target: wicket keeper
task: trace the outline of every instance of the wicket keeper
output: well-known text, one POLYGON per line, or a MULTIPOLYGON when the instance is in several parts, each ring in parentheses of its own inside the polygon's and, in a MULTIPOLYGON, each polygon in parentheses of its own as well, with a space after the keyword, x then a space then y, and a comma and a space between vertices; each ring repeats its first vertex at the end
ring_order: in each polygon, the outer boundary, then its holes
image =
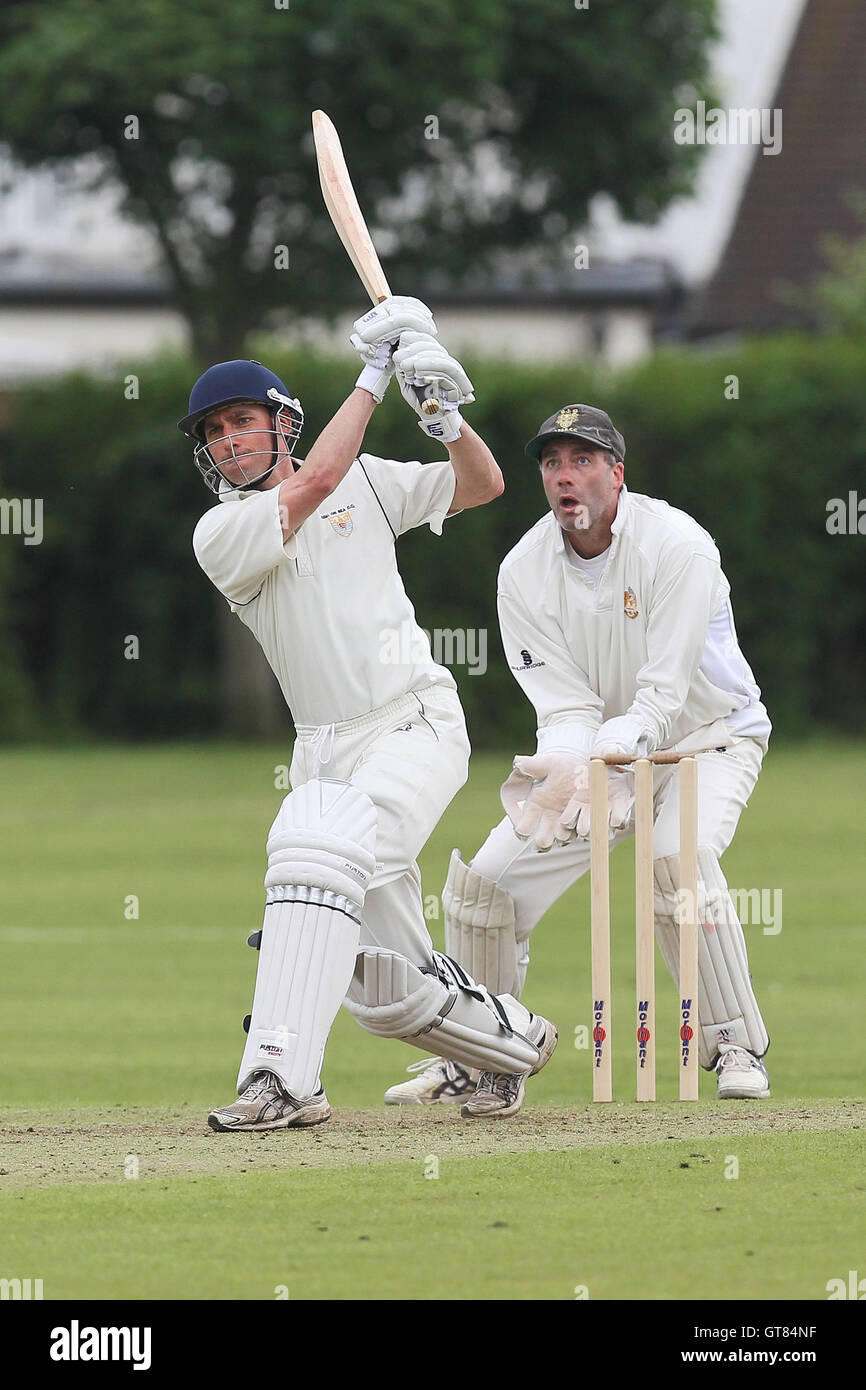
MULTIPOLYGON (((727 581, 712 537, 687 514, 658 499, 628 492, 624 478, 625 441, 603 409, 571 403, 546 419, 524 451, 539 468, 548 510, 507 555, 499 570, 498 609, 505 659, 537 716, 537 751, 514 759, 514 772, 502 789, 507 813, 468 864, 455 849, 442 895, 447 953, 491 990, 519 997, 527 978, 530 933, 551 905, 589 868, 589 758, 610 754, 641 755, 665 749, 697 753, 700 789, 698 819, 700 898, 705 904, 699 936, 699 1057, 702 1067, 716 1072, 719 1099, 767 1097, 771 1092, 763 1057, 770 1044, 749 971, 745 938, 720 864, 758 777, 772 728, 757 685, 738 643, 727 581)), ((675 767, 654 765, 655 936, 670 973, 678 979, 677 903, 679 822, 675 767)), ((434 1059, 420 1075, 387 1091, 386 1103, 438 1103, 472 1090, 472 1073, 434 1059)), ((613 848, 632 833, 633 772, 615 769, 609 777, 609 831, 613 848)))

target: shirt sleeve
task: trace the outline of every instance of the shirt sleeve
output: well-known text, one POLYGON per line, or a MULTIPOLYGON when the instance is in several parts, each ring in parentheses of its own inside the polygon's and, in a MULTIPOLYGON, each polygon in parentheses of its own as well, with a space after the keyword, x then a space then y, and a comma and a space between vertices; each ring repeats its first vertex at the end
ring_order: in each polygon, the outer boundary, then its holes
POLYGON ((719 557, 697 551, 684 560, 680 553, 672 562, 669 571, 658 576, 654 587, 648 615, 646 636, 647 658, 637 675, 636 694, 628 713, 639 717, 648 737, 648 752, 667 745, 673 722, 685 705, 705 648, 710 620, 717 606, 721 573, 719 557))
POLYGON ((279 487, 249 497, 232 499, 211 509, 202 516, 194 531, 193 548, 199 564, 217 588, 232 605, 243 606, 258 595, 267 576, 274 568, 295 553, 296 543, 293 536, 284 545, 279 507, 279 487))
POLYGON ((394 531, 397 536, 426 523, 435 534, 440 535, 456 489, 456 475, 449 459, 425 464, 416 461, 406 462, 387 460, 365 454, 360 457, 360 461, 394 531))
POLYGON ((538 730, 538 751, 566 749, 587 757, 603 715, 603 702, 592 689, 588 678, 564 643, 561 631, 555 630, 550 620, 531 613, 522 595, 512 590, 501 574, 497 602, 502 642, 509 668, 536 711, 538 730))

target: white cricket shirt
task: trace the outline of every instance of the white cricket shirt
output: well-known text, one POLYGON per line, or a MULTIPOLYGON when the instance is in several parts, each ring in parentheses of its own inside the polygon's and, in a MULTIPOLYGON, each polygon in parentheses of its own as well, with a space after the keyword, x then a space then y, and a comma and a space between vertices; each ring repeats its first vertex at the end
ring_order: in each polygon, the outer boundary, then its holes
POLYGON ((692 517, 662 501, 628 492, 623 485, 602 576, 569 562, 569 545, 552 512, 541 519, 507 555, 499 570, 498 606, 503 645, 510 669, 537 712, 538 749, 569 748, 586 756, 602 722, 627 713, 637 718, 647 737, 647 752, 670 746, 721 719, 733 735, 757 737, 766 745, 771 727, 757 684, 739 647, 730 602, 730 589, 713 539, 692 517))
POLYGON ((328 499, 284 545, 279 514, 279 488, 221 493, 219 504, 204 514, 194 530, 193 545, 199 564, 241 620, 257 636, 297 725, 315 726, 355 719, 404 695, 434 685, 457 689, 449 670, 433 661, 429 640, 417 623, 396 564, 395 537, 425 522, 438 535, 453 498, 457 479, 449 460, 425 464, 385 460, 363 453, 328 499))

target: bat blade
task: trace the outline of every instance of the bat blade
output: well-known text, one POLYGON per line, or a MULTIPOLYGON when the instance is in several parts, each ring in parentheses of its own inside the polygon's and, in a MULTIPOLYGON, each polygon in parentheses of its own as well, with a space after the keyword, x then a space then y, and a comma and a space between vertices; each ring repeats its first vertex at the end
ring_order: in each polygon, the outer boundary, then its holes
POLYGON ((348 171, 337 131, 326 112, 317 109, 312 116, 313 134, 323 198, 334 226, 371 300, 375 304, 390 296, 390 290, 355 194, 348 171))
MULTIPOLYGON (((356 197, 335 126, 324 111, 317 110, 312 113, 313 134, 323 199, 334 226, 373 305, 391 296, 391 292, 356 197)), ((427 393, 420 407, 426 415, 436 413, 440 407, 438 397, 427 393)))

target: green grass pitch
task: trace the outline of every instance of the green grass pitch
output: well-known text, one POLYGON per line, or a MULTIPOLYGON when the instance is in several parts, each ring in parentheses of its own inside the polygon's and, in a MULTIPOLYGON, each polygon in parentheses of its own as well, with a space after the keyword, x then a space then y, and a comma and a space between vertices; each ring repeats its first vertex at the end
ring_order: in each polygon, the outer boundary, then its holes
MULTIPOLYGON (((634 961, 631 851, 625 846, 612 859, 614 1105, 592 1106, 589 1053, 580 1045, 590 1006, 587 882, 580 883, 549 912, 534 935, 527 1003, 559 1024, 560 1046, 546 1070, 529 1084, 525 1109, 511 1121, 468 1124, 453 1108, 385 1110, 381 1095, 422 1053, 368 1036, 343 1012, 334 1027, 323 1074, 335 1116, 316 1130, 263 1135, 214 1135, 204 1124, 209 1106, 231 1099, 257 960, 244 938, 260 925, 265 833, 284 793, 274 783, 290 752, 278 744, 3 751, 0 821, 0 1025, 4 1058, 0 1136, 0 1277, 42 1278, 45 1299, 826 1299, 828 1280, 866 1273, 863 1068, 866 922, 862 901, 862 812, 866 749, 828 741, 772 751, 724 866, 732 888, 764 890, 777 921, 746 926, 752 972, 770 1032, 771 1101, 717 1103, 714 1078, 704 1076, 698 1105, 676 1103, 675 990, 657 956, 658 1105, 636 1105, 629 1033, 634 961)), ((433 942, 443 944, 437 897, 453 845, 471 856, 499 815, 498 786, 511 764, 508 754, 473 758, 470 777, 421 857, 433 942)))

